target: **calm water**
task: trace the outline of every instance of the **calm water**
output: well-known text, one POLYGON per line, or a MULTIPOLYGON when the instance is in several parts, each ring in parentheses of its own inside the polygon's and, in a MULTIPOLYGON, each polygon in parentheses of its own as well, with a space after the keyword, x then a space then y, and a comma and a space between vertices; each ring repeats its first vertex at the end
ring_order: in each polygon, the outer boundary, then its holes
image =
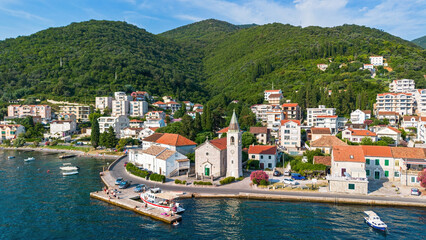
POLYGON ((101 189, 102 183, 97 175, 106 161, 87 158, 77 158, 61 160, 57 158, 58 154, 50 155, 34 152, 0 151, 0 239, 190 239, 339 239, 424 239, 426 230, 426 210, 411 208, 395 208, 352 206, 336 206, 328 204, 249 201, 230 199, 212 199, 194 200, 190 199, 181 201, 187 210, 183 215, 183 222, 177 226, 171 226, 114 206, 89 198, 89 192, 101 189), (386 236, 372 230, 363 221, 362 211, 370 209, 375 210, 389 226, 389 234, 386 236), (81 167, 79 175, 63 177, 58 169, 63 162, 70 162, 81 167), (37 161, 24 163, 23 159, 33 155, 37 161), (8 160, 7 155, 15 155, 16 159, 8 160))

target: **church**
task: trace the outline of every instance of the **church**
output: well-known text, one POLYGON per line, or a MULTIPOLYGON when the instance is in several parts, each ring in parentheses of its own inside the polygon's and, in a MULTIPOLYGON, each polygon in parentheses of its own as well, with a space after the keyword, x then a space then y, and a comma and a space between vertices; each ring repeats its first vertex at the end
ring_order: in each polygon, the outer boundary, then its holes
POLYGON ((207 140, 195 149, 195 171, 197 178, 202 177, 210 177, 214 178, 221 177, 227 177, 231 176, 236 178, 242 176, 242 135, 235 112, 234 110, 230 124, 226 133, 226 137, 212 140, 207 140))

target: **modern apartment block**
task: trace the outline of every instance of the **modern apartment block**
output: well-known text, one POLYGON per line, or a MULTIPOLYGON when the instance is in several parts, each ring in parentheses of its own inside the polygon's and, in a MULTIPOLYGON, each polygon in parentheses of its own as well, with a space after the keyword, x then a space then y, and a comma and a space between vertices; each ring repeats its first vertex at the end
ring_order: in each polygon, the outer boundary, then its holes
POLYGON ((301 113, 300 106, 297 104, 299 103, 285 103, 281 105, 282 110, 286 116, 286 119, 297 120, 301 120, 301 113))
POLYGON ((278 94, 282 96, 282 92, 281 89, 277 89, 279 90, 265 90, 264 93, 264 100, 268 102, 269 102, 270 99, 269 98, 271 95, 276 96, 275 94, 278 94))
POLYGON ((85 121, 89 121, 89 114, 91 113, 90 106, 86 105, 87 106, 79 105, 62 105, 64 106, 59 106, 60 110, 59 109, 60 114, 73 114, 75 115, 77 120, 84 122, 85 121))
POLYGON ((129 112, 129 108, 130 102, 126 100, 113 100, 112 103, 112 116, 119 116, 123 115, 124 116, 128 116, 129 112))
POLYGON ((51 118, 51 107, 47 105, 9 105, 8 108, 8 117, 14 117, 19 118, 29 116, 37 117, 41 117, 43 119, 50 120, 51 118))
POLYGON ((280 145, 288 149, 291 148, 300 148, 301 146, 301 125, 299 120, 282 120, 281 122, 280 135, 280 145))
POLYGON ((412 115, 414 112, 414 98, 412 93, 383 93, 381 94, 377 94, 375 108, 375 113, 377 116, 379 112, 395 112, 402 116, 405 115, 412 115))
POLYGON ((133 97, 128 95, 127 96, 125 92, 115 92, 114 95, 115 100, 118 101, 129 101, 133 100, 133 97))
POLYGON ((148 111, 148 103, 145 101, 130 101, 129 108, 129 115, 132 117, 143 117, 148 111))
POLYGON ((389 91, 395 93, 409 93, 414 91, 415 89, 415 84, 414 80, 410 79, 400 79, 398 80, 393 80, 389 85, 389 91))
POLYGON ((103 113, 106 108, 110 108, 108 109, 112 110, 112 97, 96 97, 96 103, 95 108, 98 109, 103 113))
POLYGON ((121 130, 125 129, 125 128, 129 127, 129 119, 125 116, 120 116, 112 117, 114 116, 110 117, 102 117, 98 118, 100 133, 102 133, 106 131, 112 126, 117 137, 120 137, 121 130))
POLYGON ((417 115, 422 116, 426 116, 426 89, 416 89, 414 93, 415 103, 416 111, 417 115))
POLYGON ((317 126, 316 124, 317 116, 335 116, 336 114, 336 109, 334 108, 327 108, 323 105, 319 105, 319 107, 317 108, 307 108, 307 125, 313 127, 317 126))
POLYGON ((384 60, 383 56, 370 56, 370 63, 374 65, 375 66, 383 66, 384 64, 384 62, 383 64, 384 60))

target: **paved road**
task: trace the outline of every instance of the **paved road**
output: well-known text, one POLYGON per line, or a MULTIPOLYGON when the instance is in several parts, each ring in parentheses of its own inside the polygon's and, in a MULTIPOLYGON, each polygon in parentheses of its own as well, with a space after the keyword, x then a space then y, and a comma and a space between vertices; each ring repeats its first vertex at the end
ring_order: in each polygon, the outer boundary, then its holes
POLYGON ((375 200, 394 201, 399 201, 419 203, 426 203, 425 197, 415 197, 405 198, 392 196, 388 197, 357 195, 310 192, 298 192, 276 191, 259 190, 253 189, 247 186, 247 188, 237 187, 233 187, 233 184, 219 187, 201 187, 183 186, 164 184, 160 183, 156 184, 150 181, 143 180, 140 178, 127 173, 124 167, 124 162, 128 161, 127 157, 122 159, 114 166, 110 169, 111 175, 114 179, 118 177, 123 177, 127 180, 132 181, 132 187, 138 184, 145 184, 150 187, 161 187, 162 190, 171 191, 181 191, 189 193, 197 193, 220 194, 233 194, 237 195, 241 192, 246 193, 251 193, 269 195, 281 195, 301 197, 325 197, 338 198, 361 199, 375 200))

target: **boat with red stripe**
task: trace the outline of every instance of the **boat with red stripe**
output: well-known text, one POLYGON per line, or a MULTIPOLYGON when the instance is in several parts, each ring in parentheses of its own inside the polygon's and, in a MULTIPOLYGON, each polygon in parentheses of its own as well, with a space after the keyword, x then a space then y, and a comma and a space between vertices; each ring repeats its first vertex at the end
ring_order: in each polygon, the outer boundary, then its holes
POLYGON ((143 202, 148 206, 164 210, 166 212, 172 211, 174 213, 181 213, 185 211, 185 209, 181 207, 180 203, 176 202, 177 197, 179 196, 175 193, 171 192, 164 192, 159 188, 152 188, 140 194, 140 197, 143 202))

